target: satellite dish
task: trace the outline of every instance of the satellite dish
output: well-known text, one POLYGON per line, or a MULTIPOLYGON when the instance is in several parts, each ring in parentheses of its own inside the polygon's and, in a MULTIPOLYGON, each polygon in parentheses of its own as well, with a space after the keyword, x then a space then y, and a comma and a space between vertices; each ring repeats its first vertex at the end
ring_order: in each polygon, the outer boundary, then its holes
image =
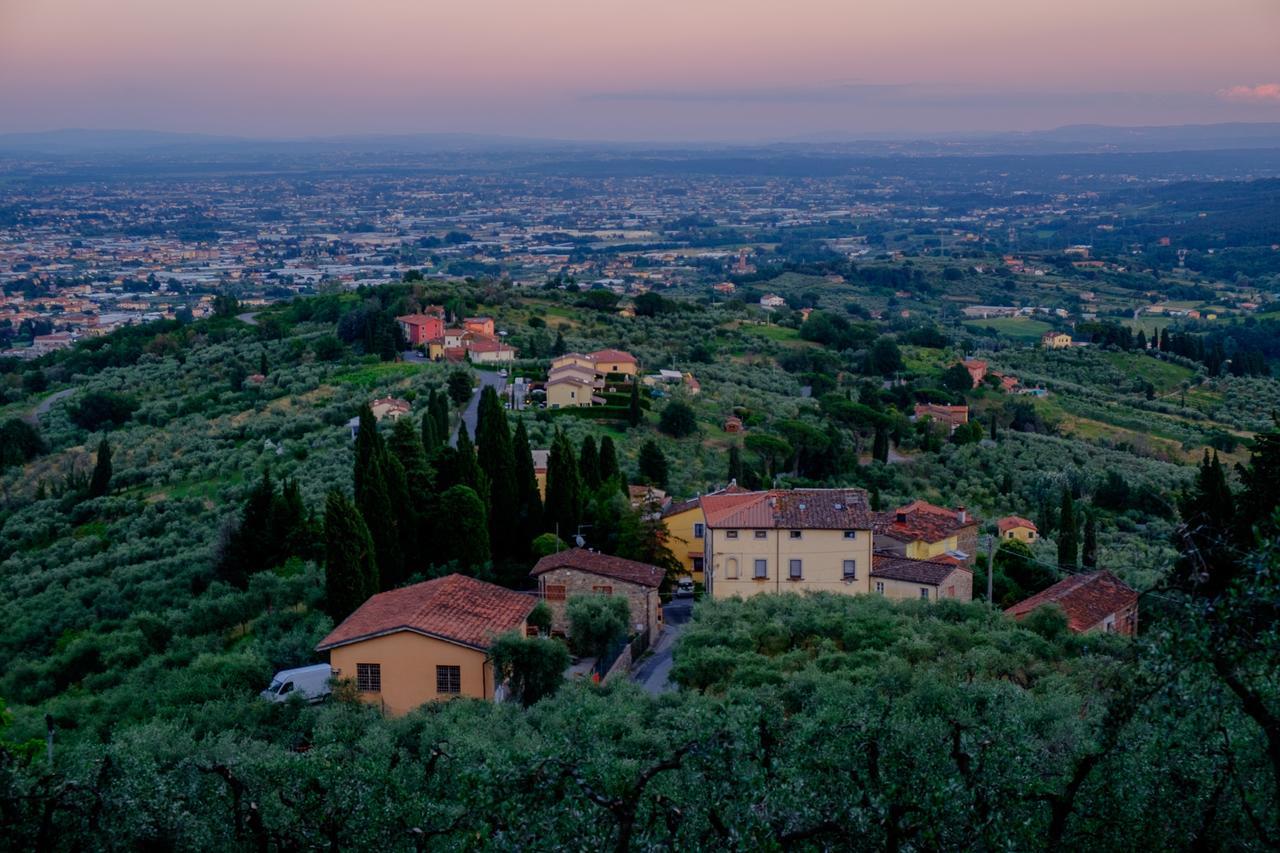
POLYGON ((575 541, 576 545, 580 548, 585 546, 585 538, 579 534, 575 536, 575 541))

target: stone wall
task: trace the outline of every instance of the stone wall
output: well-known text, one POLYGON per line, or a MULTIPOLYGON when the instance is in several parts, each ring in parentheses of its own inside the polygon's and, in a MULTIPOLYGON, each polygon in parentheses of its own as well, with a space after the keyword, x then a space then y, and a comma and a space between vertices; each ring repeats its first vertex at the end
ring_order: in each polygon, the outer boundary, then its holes
POLYGON ((553 613, 552 631, 568 634, 568 622, 566 612, 568 598, 578 595, 602 594, 604 588, 608 588, 610 595, 626 597, 631 612, 630 631, 634 633, 648 629, 652 637, 656 637, 660 628, 661 607, 657 590, 629 582, 588 573, 578 569, 568 568, 556 568, 539 576, 539 591, 553 613), (564 597, 560 601, 547 596, 547 587, 564 587, 564 597))

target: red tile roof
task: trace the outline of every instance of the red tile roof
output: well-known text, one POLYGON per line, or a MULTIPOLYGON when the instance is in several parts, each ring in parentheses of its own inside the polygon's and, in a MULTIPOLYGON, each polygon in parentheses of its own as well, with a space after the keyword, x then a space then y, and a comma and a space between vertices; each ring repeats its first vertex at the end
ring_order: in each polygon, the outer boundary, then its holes
POLYGON ((656 566, 578 548, 545 556, 539 560, 530 573, 534 577, 558 569, 570 569, 654 588, 660 586, 665 574, 664 570, 656 566))
MULTIPOLYGON (((663 512, 663 518, 685 512, 699 507, 703 495, 684 501, 669 505, 663 512)), ((708 493, 710 495, 739 494, 749 494, 750 492, 740 486, 735 482, 731 482, 727 487, 708 493)))
POLYGON ((866 491, 862 489, 796 489, 703 495, 701 502, 708 527, 753 529, 766 528, 791 529, 871 529, 873 515, 870 510, 866 491))
POLYGON ((1019 619, 1041 606, 1056 603, 1066 612, 1070 629, 1080 634, 1096 626, 1109 616, 1137 605, 1138 594, 1109 571, 1102 570, 1086 574, 1073 575, 1007 609, 1005 613, 1019 619))
POLYGON ((451 575, 374 595, 349 616, 315 647, 319 651, 399 631, 409 631, 439 638, 476 649, 487 649, 498 635, 521 627, 537 602, 534 597, 458 574, 451 575))
POLYGON ((1009 516, 997 520, 997 526, 999 531, 1002 535, 1012 529, 1019 528, 1027 528, 1033 531, 1038 532, 1037 526, 1029 520, 1018 516, 1009 516))
POLYGON ((588 357, 598 362, 637 363, 635 357, 627 352, 615 349, 602 349, 587 354, 588 357))
POLYGON ((934 560, 926 561, 911 559, 890 554, 874 554, 871 574, 872 578, 881 578, 937 586, 956 570, 969 572, 969 569, 950 560, 934 560))
POLYGON ((941 541, 967 528, 977 526, 978 520, 969 514, 963 522, 959 519, 959 511, 937 506, 924 501, 918 500, 890 512, 876 514, 874 533, 903 542, 922 541, 932 543, 941 541))

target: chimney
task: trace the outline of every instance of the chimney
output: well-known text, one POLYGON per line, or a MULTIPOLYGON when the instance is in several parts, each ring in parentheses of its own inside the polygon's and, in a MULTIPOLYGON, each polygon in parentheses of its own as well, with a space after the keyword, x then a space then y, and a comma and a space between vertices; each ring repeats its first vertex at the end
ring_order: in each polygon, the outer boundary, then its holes
POLYGON ((966 507, 962 505, 956 507, 956 515, 958 520, 962 525, 968 522, 966 507))

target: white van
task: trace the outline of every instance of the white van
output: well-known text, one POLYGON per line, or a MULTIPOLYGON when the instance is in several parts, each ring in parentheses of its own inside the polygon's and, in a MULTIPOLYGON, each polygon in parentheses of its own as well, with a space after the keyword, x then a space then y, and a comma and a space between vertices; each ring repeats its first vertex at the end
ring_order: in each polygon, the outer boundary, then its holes
POLYGON ((306 701, 313 703, 323 701, 331 692, 329 681, 332 676, 332 671, 329 664, 318 664, 304 667, 282 670, 274 676, 270 686, 260 693, 261 698, 275 702, 282 702, 297 694, 306 701))

